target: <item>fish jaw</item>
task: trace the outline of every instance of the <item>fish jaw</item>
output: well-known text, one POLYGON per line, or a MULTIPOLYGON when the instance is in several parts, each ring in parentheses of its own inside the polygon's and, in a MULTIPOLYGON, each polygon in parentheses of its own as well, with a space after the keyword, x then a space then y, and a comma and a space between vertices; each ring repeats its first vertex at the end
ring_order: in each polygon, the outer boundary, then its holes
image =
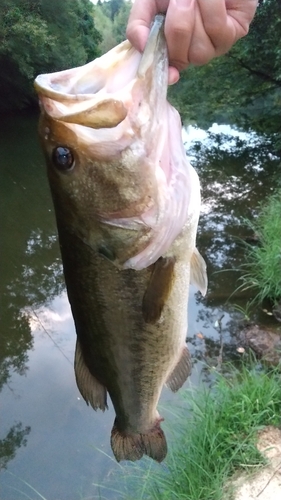
POLYGON ((68 224, 70 232, 76 232, 84 241, 95 249, 99 246, 108 247, 114 264, 121 268, 131 268, 140 270, 154 263, 160 255, 165 254, 187 221, 190 212, 189 195, 193 188, 191 181, 190 169, 181 140, 181 126, 179 117, 166 101, 168 70, 167 51, 161 19, 157 18, 143 55, 139 54, 127 40, 100 58, 84 66, 48 75, 41 75, 36 79, 35 86, 40 98, 42 114, 40 129, 41 139, 49 167, 49 178, 58 214, 63 213, 63 225, 68 224), (56 172, 52 159, 53 150, 60 145, 69 148, 75 159, 75 166, 71 172, 56 172), (59 206, 70 207, 62 210, 59 206))
MULTIPOLYGON (((95 105, 101 106, 102 103, 109 104, 109 100, 129 86, 130 86, 135 77, 141 56, 131 45, 127 40, 100 57, 83 66, 48 74, 39 75, 34 82, 35 89, 39 96, 40 103, 44 112, 51 117, 63 121, 88 126, 95 128, 102 128, 104 123, 99 127, 98 122, 96 127, 91 124, 90 115, 94 115, 96 111, 95 105), (82 118, 84 112, 88 117, 82 118)), ((116 126, 115 120, 107 124, 110 128, 116 126)), ((120 115, 119 119, 119 123, 125 118, 120 115)), ((106 105, 103 110, 106 115, 106 105)))
POLYGON ((142 120, 147 124, 151 114, 151 104, 156 105, 166 97, 167 91, 167 71, 168 65, 166 44, 163 32, 163 16, 156 16, 143 56, 127 41, 120 44, 101 57, 83 66, 63 71, 38 76, 34 83, 44 113, 54 119, 77 125, 87 126, 94 129, 113 128, 123 121, 129 112, 135 117, 130 120, 138 126, 143 125, 142 120), (146 117, 147 108, 145 111, 139 109, 144 100, 148 107, 148 112, 146 117), (161 100, 157 97, 161 93, 161 100))

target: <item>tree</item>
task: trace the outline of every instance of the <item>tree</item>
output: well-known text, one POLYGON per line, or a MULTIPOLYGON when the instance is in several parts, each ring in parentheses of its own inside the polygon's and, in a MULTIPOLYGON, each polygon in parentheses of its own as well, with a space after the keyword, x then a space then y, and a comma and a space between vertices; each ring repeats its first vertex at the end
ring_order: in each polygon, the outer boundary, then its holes
POLYGON ((129 1, 125 2, 123 2, 123 4, 120 8, 117 14, 115 15, 113 25, 113 30, 116 40, 117 43, 120 43, 126 39, 126 29, 129 16, 132 5, 133 4, 129 1))
POLYGON ((115 17, 118 13, 125 2, 125 0, 108 0, 110 1, 105 1, 102 3, 98 3, 98 4, 102 9, 105 15, 110 18, 113 23, 115 17))
POLYGON ((4 111, 13 108, 23 108, 38 100, 33 92, 33 80, 38 73, 57 71, 70 67, 84 64, 98 55, 98 44, 100 40, 100 35, 94 26, 93 5, 89 0, 65 0, 61 3, 54 0, 2 0, 0 6, 0 93, 6 97, 1 99, 0 110, 4 111))
POLYGON ((110 0, 110 1, 96 4, 95 15, 96 25, 102 36, 102 41, 99 46, 102 54, 109 50, 126 39, 126 28, 129 15, 132 5, 131 1, 117 0, 110 0))
POLYGON ((102 55, 107 52, 116 45, 117 45, 117 41, 115 36, 113 32, 113 23, 109 16, 107 16, 102 7, 102 3, 100 7, 98 3, 95 9, 95 24, 97 28, 101 35, 101 41, 99 44, 99 49, 102 55))

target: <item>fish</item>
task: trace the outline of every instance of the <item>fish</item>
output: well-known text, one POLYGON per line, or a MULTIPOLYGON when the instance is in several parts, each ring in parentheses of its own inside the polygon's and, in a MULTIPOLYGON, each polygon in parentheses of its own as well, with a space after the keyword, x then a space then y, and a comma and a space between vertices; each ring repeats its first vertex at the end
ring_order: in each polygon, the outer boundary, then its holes
POLYGON ((78 388, 85 401, 95 410, 106 411, 108 393, 116 414, 111 434, 111 447, 116 460, 138 460, 146 455, 159 462, 167 455, 167 444, 157 407, 164 384, 176 392, 191 373, 192 363, 190 353, 186 345, 189 286, 191 281, 205 295, 207 287, 206 263, 196 248, 196 238, 200 207, 200 185, 198 175, 187 159, 181 136, 181 122, 178 112, 167 102, 168 72, 168 58, 163 15, 158 15, 153 22, 144 52, 140 53, 126 40, 102 56, 81 67, 38 76, 34 82, 40 104, 39 136, 46 160, 48 177, 54 205, 66 286, 77 333, 74 368, 78 388))

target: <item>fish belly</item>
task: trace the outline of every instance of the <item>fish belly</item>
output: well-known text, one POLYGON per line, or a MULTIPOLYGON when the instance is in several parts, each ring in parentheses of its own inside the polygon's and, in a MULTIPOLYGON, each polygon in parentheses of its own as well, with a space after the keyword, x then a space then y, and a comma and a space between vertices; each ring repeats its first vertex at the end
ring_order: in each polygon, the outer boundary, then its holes
MULTIPOLYGON (((166 454, 166 440, 160 425, 161 419, 157 411, 157 404, 164 384, 168 383, 173 390, 177 390, 188 376, 191 368, 190 357, 185 345, 187 322, 186 304, 188 299, 189 267, 186 261, 178 259, 173 266, 173 284, 158 318, 144 314, 144 297, 153 279, 154 265, 141 271, 129 269, 120 270, 76 236, 59 227, 60 242, 67 289, 77 332, 77 342, 75 366, 77 383, 83 398, 95 408, 106 409, 106 396, 107 390, 115 407, 116 417, 111 440, 113 450, 117 459, 137 459, 145 453, 160 462, 166 454)), ((156 298, 152 298, 158 306, 159 292, 156 298)))

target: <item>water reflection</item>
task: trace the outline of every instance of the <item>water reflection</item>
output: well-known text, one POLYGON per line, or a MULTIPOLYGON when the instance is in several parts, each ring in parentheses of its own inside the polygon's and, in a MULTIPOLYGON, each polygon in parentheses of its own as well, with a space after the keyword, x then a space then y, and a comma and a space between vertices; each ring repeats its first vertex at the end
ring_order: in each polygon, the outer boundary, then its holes
MULTIPOLYGON (((2 391, 0 451, 2 465, 19 478, 24 479, 48 499, 74 500, 99 494, 99 490, 93 483, 102 484, 115 466, 112 462, 108 438, 113 418, 112 408, 104 414, 92 412, 80 398, 73 375, 74 327, 64 287, 54 215, 46 179, 44 162, 37 141, 37 118, 13 119, 0 122, 0 142, 1 160, 0 183, 1 251, 0 268, 1 331, 0 342, 0 387, 2 391)), ((276 185, 280 161, 271 155, 269 144, 260 138, 222 136, 212 133, 204 144, 196 144, 187 151, 200 175, 204 205, 199 227, 198 246, 208 263, 209 279, 209 292, 204 299, 192 289, 190 298, 188 342, 195 361, 191 382, 196 388, 202 380, 209 381, 213 374, 205 367, 218 365, 222 342, 224 359, 237 358, 237 315, 226 301, 235 289, 238 273, 233 271, 243 260, 244 249, 239 240, 249 234, 243 219, 256 213, 258 202, 264 200, 276 185), (216 324, 223 315, 220 329, 216 324)), ((3 470, 1 500, 13 500, 24 497, 11 490, 11 476, 3 470)), ((173 420, 169 411, 174 409, 175 397, 165 390, 162 401, 168 401, 168 411, 160 409, 169 425, 173 420)), ((245 303, 246 298, 234 296, 231 301, 245 303)), ((116 494, 107 491, 104 497, 117 500, 116 494)))
MULTIPOLYGON (((27 376, 29 355, 34 343, 27 308, 47 303, 61 291, 63 286, 63 279, 54 222, 50 211, 51 203, 49 194, 46 188, 43 162, 36 139, 36 123, 34 119, 12 119, 1 120, 0 141, 1 160, 0 181, 1 252, 0 269, 0 319, 1 325, 0 348, 0 391, 6 385, 11 397, 17 400, 20 396, 12 380, 17 376, 27 376)), ((20 422, 11 423, 14 419, 12 414, 6 423, 4 407, 2 413, 3 422, 1 427, 0 458, 1 467, 6 468, 9 461, 15 458, 17 449, 27 445, 27 437, 31 431, 31 427, 20 422)))
POLYGON ((36 123, 34 119, 16 119, 12 117, 1 121, 0 139, 1 161, 0 181, 1 191, 0 203, 1 225, 1 250, 0 271, 1 279, 0 286, 1 308, 0 367, 0 390, 9 380, 11 374, 15 372, 21 375, 26 374, 28 357, 27 352, 32 348, 33 340, 28 319, 24 311, 27 307, 42 304, 56 296, 63 288, 63 279, 54 221, 51 212, 51 203, 49 194, 46 186, 43 162, 36 138, 36 123))
POLYGON ((26 436, 30 433, 30 427, 26 426, 24 429, 22 423, 17 423, 11 427, 9 431, 4 438, 0 440, 0 469, 6 469, 9 461, 15 458, 16 453, 18 448, 23 447, 21 446, 26 446, 27 442, 26 436))
POLYGON ((275 180, 279 179, 280 159, 271 154, 270 143, 268 139, 252 134, 229 135, 209 132, 206 142, 194 142, 188 146, 188 153, 192 158, 192 162, 199 174, 202 188, 202 211, 198 236, 198 245, 201 251, 205 256, 208 264, 209 282, 209 292, 205 304, 228 297, 233 293, 234 288, 233 284, 238 278, 237 267, 243 260, 245 248, 240 242, 249 235, 249 228, 245 223, 245 219, 252 219, 257 213, 258 203, 263 201, 273 191, 276 186, 275 180), (229 272, 225 272, 228 268, 229 272))

